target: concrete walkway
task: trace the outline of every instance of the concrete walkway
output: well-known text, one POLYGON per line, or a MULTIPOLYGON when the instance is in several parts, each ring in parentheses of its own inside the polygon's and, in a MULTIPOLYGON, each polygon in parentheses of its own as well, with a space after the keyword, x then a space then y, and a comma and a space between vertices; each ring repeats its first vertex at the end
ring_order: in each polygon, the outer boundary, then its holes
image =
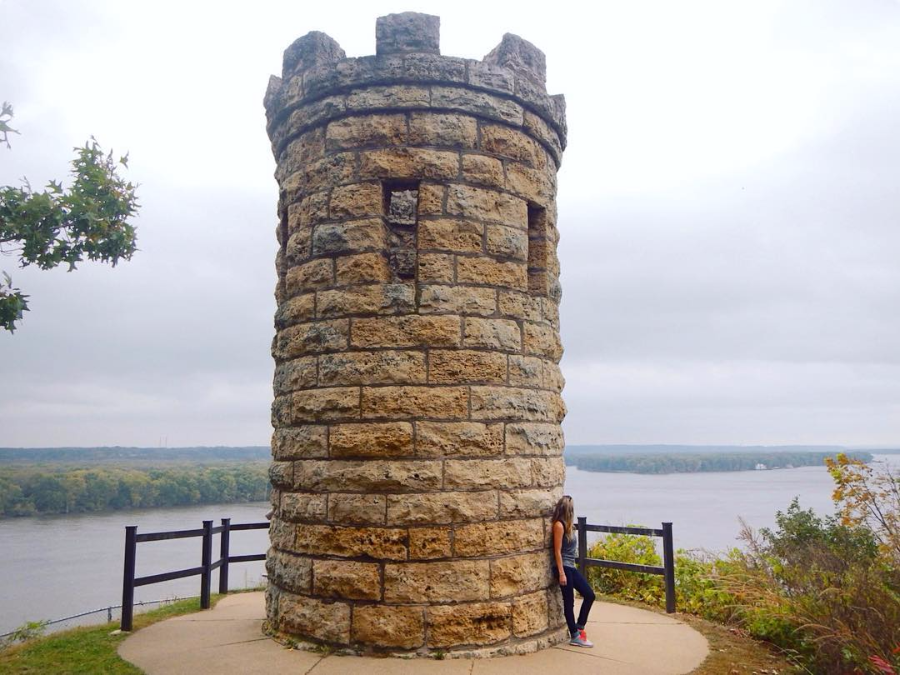
POLYGON ((151 675, 262 674, 323 675, 551 675, 558 673, 621 675, 680 675, 689 673, 704 660, 708 652, 707 640, 692 628, 668 616, 611 603, 596 603, 586 631, 596 646, 591 650, 563 645, 528 655, 469 660, 461 659, 442 660, 325 656, 316 653, 287 649, 260 633, 265 614, 263 593, 243 593, 222 598, 213 610, 173 618, 142 629, 123 641, 119 648, 119 655, 151 675))

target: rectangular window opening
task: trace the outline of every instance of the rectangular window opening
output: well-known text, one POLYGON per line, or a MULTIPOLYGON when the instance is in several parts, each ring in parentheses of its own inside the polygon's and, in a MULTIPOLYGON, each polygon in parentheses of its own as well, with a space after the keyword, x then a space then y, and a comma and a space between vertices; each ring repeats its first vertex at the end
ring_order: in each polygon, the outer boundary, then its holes
POLYGON ((402 282, 414 281, 416 276, 417 262, 416 244, 418 195, 419 183, 410 181, 398 181, 383 184, 384 198, 384 210, 389 238, 387 253, 394 280, 402 282))
POLYGON ((549 292, 547 222, 546 208, 529 203, 528 208, 528 286, 530 294, 547 298, 549 292))

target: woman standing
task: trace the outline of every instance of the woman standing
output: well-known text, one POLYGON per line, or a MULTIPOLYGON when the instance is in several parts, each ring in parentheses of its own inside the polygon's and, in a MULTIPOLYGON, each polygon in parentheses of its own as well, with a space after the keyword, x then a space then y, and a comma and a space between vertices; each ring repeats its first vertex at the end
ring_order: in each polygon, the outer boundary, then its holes
POLYGON ((584 629, 595 595, 589 584, 575 567, 578 544, 577 535, 573 527, 574 515, 574 507, 572 497, 567 495, 561 498, 554 509, 552 519, 554 560, 563 599, 564 613, 570 634, 569 644, 582 647, 593 647, 593 643, 588 640, 584 629), (583 598, 577 624, 574 617, 574 593, 576 589, 583 598))

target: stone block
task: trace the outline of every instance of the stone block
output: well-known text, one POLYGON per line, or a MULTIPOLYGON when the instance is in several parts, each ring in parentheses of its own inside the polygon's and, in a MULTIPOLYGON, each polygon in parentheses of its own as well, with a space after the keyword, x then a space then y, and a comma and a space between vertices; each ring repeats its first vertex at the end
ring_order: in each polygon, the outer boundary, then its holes
POLYGON ((415 384, 424 383, 426 378, 425 359, 424 353, 411 351, 390 351, 370 352, 346 352, 319 356, 318 371, 319 385, 398 384, 415 384))
POLYGON ((540 321, 542 318, 542 304, 540 298, 519 292, 503 290, 501 289, 498 294, 498 307, 500 314, 516 319, 520 319, 530 321, 540 321))
POLYGON ((364 387, 362 393, 362 409, 365 417, 373 419, 395 418, 400 419, 406 418, 465 419, 468 415, 468 391, 466 387, 443 387, 390 386, 386 387, 364 387))
POLYGON ((521 261, 528 261, 528 251, 529 243, 526 231, 516 228, 512 228, 500 225, 488 225, 486 236, 486 250, 489 255, 521 261))
POLYGON ((438 384, 505 383, 507 372, 507 358, 504 353, 462 350, 434 350, 429 353, 429 382, 438 384))
POLYGON ((380 56, 392 54, 415 52, 440 53, 440 18, 437 16, 413 12, 405 12, 386 15, 376 19, 376 54, 380 56))
POLYGON ((340 387, 338 388, 323 388, 299 391, 291 395, 290 419, 292 424, 300 424, 312 422, 343 419, 359 418, 359 387, 340 387))
POLYGON ((334 284, 333 260, 328 259, 317 259, 289 269, 286 276, 286 291, 288 296, 292 297, 308 291, 329 287, 334 284))
POLYGON ((563 433, 561 427, 557 424, 527 423, 506 424, 506 454, 523 455, 536 455, 557 456, 562 455, 565 445, 563 433))
POLYGON ((360 153, 360 164, 359 173, 361 180, 372 179, 449 180, 455 178, 459 172, 459 157, 456 152, 442 151, 420 148, 401 147, 387 149, 364 151, 360 153))
POLYGON ((543 519, 537 519, 490 522, 457 526, 454 535, 454 555, 461 557, 475 557, 501 555, 543 548, 544 539, 543 519))
POLYGON ((555 505, 562 496, 562 487, 557 488, 520 490, 501 492, 499 496, 499 518, 518 518, 544 516, 549 515, 555 505))
POLYGON ((295 462, 294 475, 294 489, 312 491, 347 491, 371 493, 404 492, 418 492, 441 489, 442 467, 440 461, 382 460, 369 459, 357 461, 331 460, 327 461, 309 460, 299 460, 295 462))
POLYGON ((536 357, 532 357, 513 355, 509 355, 509 384, 514 386, 535 387, 541 387, 543 384, 543 361, 536 357))
POLYGON ((418 231, 418 250, 431 250, 470 253, 480 253, 483 248, 483 226, 477 222, 461 220, 442 219, 436 220, 420 221, 418 231))
POLYGON ((305 525, 297 529, 295 548, 297 552, 320 556, 336 556, 344 558, 365 558, 377 560, 405 560, 407 556, 407 531, 403 529, 344 527, 321 525, 305 525))
POLYGON ((292 462, 286 461, 274 461, 269 464, 268 473, 269 480, 272 485, 278 488, 289 488, 293 481, 293 466, 292 462))
POLYGON ((296 593, 309 593, 311 586, 311 572, 312 564, 310 559, 290 554, 270 548, 267 554, 265 565, 269 581, 282 589, 296 593))
POLYGON ((528 270, 525 262, 499 261, 489 257, 467 257, 457 256, 457 279, 459 283, 467 283, 522 290, 528 289, 528 270))
POLYGON ((541 590, 547 587, 551 580, 551 560, 549 548, 542 551, 517 555, 491 560, 491 598, 497 598, 523 594, 541 590))
POLYGON ((293 42, 283 53, 283 77, 287 78, 294 74, 310 68, 316 65, 334 63, 346 57, 345 52, 335 40, 323 32, 317 31, 311 31, 293 42))
POLYGON ((286 300, 279 304, 275 317, 275 324, 278 329, 282 329, 304 322, 314 319, 315 309, 315 294, 311 293, 305 295, 297 296, 286 300))
POLYGON ((336 285, 341 286, 371 283, 386 283, 392 279, 392 273, 387 259, 381 252, 372 252, 340 257, 335 260, 336 268, 335 275, 336 285))
POLYGON ((430 457, 479 456, 495 456, 503 453, 503 424, 487 424, 468 422, 431 422, 421 421, 416 423, 416 455, 430 457))
POLYGON ((494 190, 457 184, 452 184, 447 188, 446 209, 446 214, 482 221, 497 222, 522 229, 527 229, 527 203, 518 197, 494 190))
POLYGON ((317 255, 343 253, 354 253, 368 251, 380 251, 386 248, 388 242, 383 221, 379 218, 364 220, 320 224, 313 230, 312 247, 313 253, 317 255))
POLYGON ((410 528, 409 533, 409 560, 427 560, 451 557, 451 529, 447 527, 424 527, 422 528, 410 528))
POLYGON ((271 545, 276 548, 285 551, 293 550, 296 536, 296 525, 279 517, 273 516, 270 522, 270 527, 269 532, 271 545))
POLYGON ((464 83, 466 79, 466 60, 461 58, 442 56, 430 53, 411 53, 404 57, 403 77, 408 80, 421 81, 425 80, 446 83, 464 83))
POLYGON ((306 132, 290 142, 281 153, 275 176, 280 180, 310 164, 323 158, 325 152, 324 135, 321 128, 306 132))
POLYGON ((515 599, 512 608, 513 632, 516 637, 525 637, 539 633, 548 628, 548 607, 546 591, 539 591, 532 594, 523 596, 515 599))
POLYGON ((358 643, 387 648, 412 649, 423 646, 425 632, 424 609, 420 607, 396 606, 381 606, 363 605, 354 608, 352 630, 353 640, 358 643))
POLYGON ((511 420, 561 422, 565 414, 565 407, 559 395, 552 392, 508 387, 484 387, 476 386, 471 388, 472 420, 511 420))
POLYGON ((311 231, 313 226, 328 219, 328 203, 329 193, 325 191, 320 191, 303 198, 299 203, 288 206, 288 233, 292 234, 302 231, 311 231))
POLYGON ((468 317, 464 321, 464 346, 516 352, 521 349, 521 336, 519 326, 516 322, 505 319, 491 319, 468 317))
POLYGON ((427 603, 460 602, 489 599, 489 561, 451 561, 449 562, 435 562, 386 564, 384 571, 384 601, 388 603, 427 603))
POLYGON ((481 150, 511 160, 524 163, 533 167, 542 168, 547 167, 546 154, 539 144, 522 131, 499 125, 491 124, 482 124, 481 129, 481 150))
POLYGON ((327 496, 323 494, 284 492, 281 499, 280 508, 281 517, 292 522, 320 522, 326 519, 327 513, 327 496))
POLYGON ((413 425, 407 422, 367 423, 333 425, 330 430, 329 445, 330 456, 336 458, 368 458, 408 456, 413 454, 413 425))
POLYGON ((302 357, 280 364, 276 367, 273 384, 276 395, 287 393, 301 389, 315 386, 317 377, 317 357, 302 357))
POLYGON ((544 205, 552 203, 556 192, 556 186, 555 167, 551 164, 549 168, 539 169, 533 169, 518 162, 510 162, 506 168, 506 188, 519 195, 524 199, 535 204, 544 205))
POLYGON ((435 215, 441 215, 443 212, 443 201, 446 188, 442 185, 438 184, 421 183, 419 187, 418 204, 418 213, 420 216, 435 215))
POLYGON ((329 209, 330 213, 330 218, 334 220, 381 216, 384 210, 383 201, 383 190, 379 183, 368 182, 370 183, 357 183, 335 187, 331 194, 329 209))
POLYGON ((458 111, 507 123, 516 126, 522 126, 524 119, 524 112, 522 106, 515 102, 486 92, 450 86, 436 86, 432 88, 431 104, 432 108, 458 111))
POLYGON ((466 286, 436 285, 430 284, 420 286, 419 303, 419 309, 421 313, 450 313, 455 314, 487 316, 493 315, 496 311, 496 290, 489 288, 466 286))
POLYGON ((444 467, 444 481, 446 489, 476 490, 489 488, 510 489, 531 487, 532 483, 532 466, 529 459, 490 459, 446 460, 444 467))
POLYGON ((371 146, 384 146, 399 145, 406 142, 407 128, 406 114, 389 114, 385 115, 367 115, 348 117, 328 123, 326 135, 326 146, 328 150, 343 150, 371 146))
POLYGON ((427 113, 413 112, 410 117, 409 126, 409 144, 416 145, 439 146, 457 148, 475 148, 477 141, 477 123, 475 118, 463 115, 427 113))
POLYGON ((483 63, 502 67, 510 70, 520 77, 524 77, 543 87, 546 82, 546 58, 543 52, 531 43, 516 35, 508 33, 503 36, 500 44, 483 58, 483 63))
POLYGON ((497 158, 476 154, 463 154, 462 159, 462 172, 466 182, 475 183, 495 189, 505 189, 505 177, 502 162, 497 158))
POLYGON ((565 478, 565 466, 563 458, 561 457, 537 458, 532 459, 532 466, 533 482, 535 486, 552 487, 563 485, 565 478))
POLYGON ((341 599, 364 600, 379 600, 381 595, 380 565, 376 563, 366 563, 345 561, 323 560, 316 560, 313 564, 313 576, 314 582, 313 593, 318 596, 341 599))
POLYGON ((304 425, 297 427, 286 427, 275 430, 272 439, 272 453, 274 458, 278 460, 291 460, 304 458, 327 457, 327 426, 304 425))
POLYGON ((467 605, 429 607, 427 611, 428 633, 428 646, 432 648, 443 648, 467 645, 484 645, 502 642, 510 637, 510 619, 511 607, 508 603, 492 602, 488 603, 475 603, 467 605))
MULTIPOLYGON (((417 271, 417 281, 421 284, 450 283, 454 282, 455 268, 455 261, 454 256, 450 254, 428 253, 420 253, 417 257, 418 270, 417 271)), ((340 271, 338 271, 338 278, 340 281, 340 271)), ((420 299, 420 312, 422 307, 420 299)))
POLYGON ((347 345, 349 330, 349 324, 347 320, 302 323, 281 330, 276 337, 273 350, 273 355, 276 359, 283 360, 292 359, 303 355, 345 349, 347 345))
POLYGON ((394 314, 415 311, 415 287, 411 284, 372 284, 374 285, 357 286, 341 289, 321 291, 317 294, 317 313, 320 318, 368 314, 394 314))
POLYGON ((526 353, 544 357, 558 362, 562 356, 563 351, 559 333, 551 326, 541 323, 524 322, 523 327, 523 349, 526 353))
POLYGON ((557 392, 562 392, 565 385, 565 379, 558 364, 547 361, 543 361, 543 376, 544 382, 543 386, 548 389, 557 392))
POLYGON ((351 345, 357 348, 384 347, 393 347, 397 348, 426 346, 435 347, 445 347, 458 346, 460 342, 460 318, 455 316, 429 316, 412 315, 408 316, 354 319, 351 334, 351 345))
POLYGON ((385 525, 386 499, 385 495, 378 495, 331 493, 328 497, 328 520, 338 525, 385 525))
POLYGON ((345 643, 350 639, 350 607, 347 603, 330 602, 308 597, 282 592, 279 601, 279 628, 284 632, 300 634, 323 641, 345 643))
POLYGON ((430 94, 428 87, 399 85, 369 87, 351 92, 347 98, 347 109, 351 111, 366 111, 382 109, 429 108, 430 94))
POLYGON ((497 517, 497 496, 495 491, 490 490, 474 492, 439 492, 424 494, 388 495, 387 500, 387 521, 389 525, 435 525, 481 521, 497 517))

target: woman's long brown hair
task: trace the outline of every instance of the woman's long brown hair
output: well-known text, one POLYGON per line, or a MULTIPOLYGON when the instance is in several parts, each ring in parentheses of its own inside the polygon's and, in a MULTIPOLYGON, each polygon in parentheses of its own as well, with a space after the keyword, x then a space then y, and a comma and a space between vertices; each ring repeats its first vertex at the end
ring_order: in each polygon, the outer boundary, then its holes
POLYGON ((560 521, 563 524, 565 537, 569 541, 573 535, 574 507, 572 497, 568 495, 564 495, 557 503, 553 511, 552 518, 552 522, 560 521))

